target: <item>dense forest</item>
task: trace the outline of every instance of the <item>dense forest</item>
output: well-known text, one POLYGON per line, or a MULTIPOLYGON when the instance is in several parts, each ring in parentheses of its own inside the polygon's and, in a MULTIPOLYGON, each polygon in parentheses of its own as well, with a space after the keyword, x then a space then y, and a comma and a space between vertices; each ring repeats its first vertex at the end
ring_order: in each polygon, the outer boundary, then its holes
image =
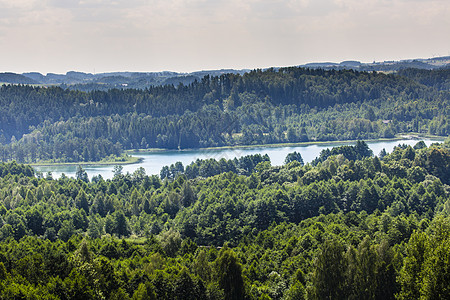
POLYGON ((394 74, 345 70, 327 70, 290 67, 280 69, 256 70, 243 74, 226 74, 218 76, 206 76, 189 84, 156 86, 141 90, 133 89, 85 92, 54 87, 36 87, 20 85, 3 85, 0 89, 0 160, 26 163, 43 161, 54 162, 80 162, 95 161, 120 156, 125 149, 165 148, 174 149, 312 141, 347 140, 367 139, 384 137, 391 138, 397 134, 410 132, 446 136, 450 133, 450 102, 449 79, 450 69, 422 70, 407 69, 394 74))
POLYGON ((147 176, 143 168, 126 175, 118 165, 111 180, 96 176, 90 180, 80 166, 76 178, 53 179, 50 175, 35 174, 31 167, 14 162, 0 163, 0 298, 9 299, 449 299, 450 274, 450 139, 442 144, 434 144, 428 147, 421 141, 413 147, 400 145, 391 152, 374 156, 364 142, 323 151, 313 163, 304 165, 299 153, 291 153, 283 166, 272 166, 266 155, 256 155, 233 160, 198 160, 185 167, 180 162, 163 168, 160 176, 147 176))

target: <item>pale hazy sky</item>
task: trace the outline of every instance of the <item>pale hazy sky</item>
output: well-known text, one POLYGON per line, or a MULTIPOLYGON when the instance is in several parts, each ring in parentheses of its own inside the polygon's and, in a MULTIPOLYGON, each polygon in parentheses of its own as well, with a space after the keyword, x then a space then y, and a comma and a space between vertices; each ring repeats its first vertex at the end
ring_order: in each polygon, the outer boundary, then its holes
POLYGON ((327 61, 359 60, 363 62, 444 56, 450 55, 450 0, 250 0, 244 1, 224 0, 0 0, 0 72, 26 72, 30 71, 62 73, 71 70, 87 72, 132 71, 156 71, 167 70, 184 72, 209 69, 232 68, 236 69, 296 65, 310 62, 327 61))

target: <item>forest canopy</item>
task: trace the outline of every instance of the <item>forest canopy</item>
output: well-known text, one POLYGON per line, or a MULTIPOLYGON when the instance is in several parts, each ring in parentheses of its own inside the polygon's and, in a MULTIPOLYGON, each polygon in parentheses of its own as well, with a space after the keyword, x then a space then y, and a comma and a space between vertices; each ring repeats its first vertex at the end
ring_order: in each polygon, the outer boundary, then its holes
POLYGON ((223 166, 224 170, 188 176, 178 163, 168 167, 169 171, 181 171, 165 177, 147 176, 142 168, 131 174, 124 174, 117 168, 113 179, 105 180, 98 175, 89 180, 80 166, 77 178, 36 177, 31 167, 13 162, 0 164, 0 294, 2 298, 53 299, 130 299, 349 299, 448 299, 450 223, 450 143, 427 146, 419 142, 414 147, 401 145, 381 158, 368 152, 362 141, 352 148, 340 147, 321 154, 316 163, 303 165, 296 154, 285 165, 272 167, 265 156, 251 156, 238 160, 221 161, 218 165, 209 160, 193 162, 190 166, 209 169, 208 165, 223 166))

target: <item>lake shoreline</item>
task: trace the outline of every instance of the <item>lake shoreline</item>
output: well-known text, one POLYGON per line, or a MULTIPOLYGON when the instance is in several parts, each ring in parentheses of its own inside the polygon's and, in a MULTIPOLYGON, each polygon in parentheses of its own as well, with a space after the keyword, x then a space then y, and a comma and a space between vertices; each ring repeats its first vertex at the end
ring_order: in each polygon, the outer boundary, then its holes
MULTIPOLYGON (((357 140, 340 140, 336 141, 314 141, 290 143, 263 144, 251 145, 222 146, 216 147, 195 148, 175 149, 160 148, 138 149, 126 150, 123 152, 129 155, 126 161, 118 161, 112 162, 108 161, 74 162, 61 163, 57 162, 52 162, 32 163, 27 165, 35 167, 58 166, 100 166, 129 165, 141 163, 144 158, 133 156, 133 154, 160 153, 180 152, 199 151, 216 151, 225 150, 242 149, 265 148, 294 147, 317 145, 334 145, 356 143, 357 140)), ((398 140, 415 140, 420 141, 421 139, 440 140, 445 139, 445 137, 426 135, 420 135, 416 133, 405 133, 403 134, 398 134, 396 137, 392 138, 364 139, 365 142, 386 142, 398 140)))
MULTIPOLYGON (((139 168, 143 168, 148 175, 159 175, 162 168, 180 161, 185 167, 198 159, 215 159, 218 161, 223 158, 227 160, 255 154, 268 155, 271 161, 271 165, 276 166, 283 165, 285 159, 288 154, 295 151, 300 152, 305 163, 311 162, 318 156, 322 150, 336 146, 354 144, 355 141, 346 142, 340 141, 332 143, 313 143, 308 145, 296 146, 288 145, 288 147, 281 146, 275 147, 249 147, 237 149, 216 149, 202 150, 198 149, 191 151, 177 151, 170 150, 155 152, 137 152, 134 157, 142 158, 141 163, 123 165, 123 174, 129 173, 132 174, 139 168)), ((366 142, 376 156, 383 149, 390 153, 397 145, 402 144, 413 146, 421 139, 429 146, 436 142, 443 143, 443 139, 418 138, 410 139, 400 139, 390 139, 366 141, 366 142)), ((60 165, 34 166, 36 171, 44 173, 51 172, 57 178, 63 174, 69 177, 75 177, 77 169, 77 163, 70 165, 60 165)), ((90 164, 83 167, 90 177, 100 175, 105 179, 112 179, 114 170, 114 164, 90 164)))
MULTIPOLYGON (((126 154, 141 153, 159 153, 170 152, 197 151, 220 150, 245 149, 258 148, 266 148, 289 147, 307 146, 314 145, 334 144, 351 143, 356 143, 357 140, 337 140, 335 141, 312 141, 304 142, 286 143, 266 144, 246 145, 224 146, 197 148, 172 149, 162 148, 136 149, 129 150, 125 150, 126 154)), ((403 140, 407 139, 420 141, 422 139, 438 140, 446 139, 446 137, 430 135, 420 135, 416 133, 403 133, 405 134, 400 134, 393 138, 362 139, 365 142, 386 142, 398 140, 403 140)))

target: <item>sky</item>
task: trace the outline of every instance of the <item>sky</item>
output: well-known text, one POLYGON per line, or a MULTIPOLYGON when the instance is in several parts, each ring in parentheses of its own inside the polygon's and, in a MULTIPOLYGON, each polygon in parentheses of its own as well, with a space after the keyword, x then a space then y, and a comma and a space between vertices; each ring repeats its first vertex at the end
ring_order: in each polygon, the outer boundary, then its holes
POLYGON ((450 55, 450 0, 216 0, 0 0, 0 72, 16 72, 65 73, 70 70, 92 73, 120 71, 133 71, 148 72, 168 70, 182 72, 228 68, 247 69, 296 65, 312 62, 355 60, 365 62, 446 56, 450 55))

